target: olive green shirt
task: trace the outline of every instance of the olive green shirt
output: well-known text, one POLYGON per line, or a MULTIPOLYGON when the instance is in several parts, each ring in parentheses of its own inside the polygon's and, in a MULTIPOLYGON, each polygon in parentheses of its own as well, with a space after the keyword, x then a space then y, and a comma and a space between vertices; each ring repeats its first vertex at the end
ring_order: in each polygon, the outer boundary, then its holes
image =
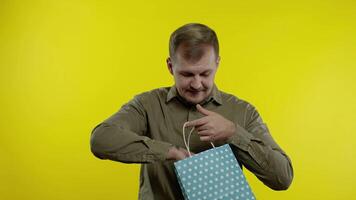
MULTIPOLYGON (((119 111, 95 127, 91 136, 91 151, 96 157, 126 163, 141 163, 139 200, 179 200, 183 198, 173 167, 174 161, 166 159, 168 150, 173 145, 185 148, 182 133, 182 127, 185 122, 204 117, 201 113, 197 111, 195 106, 185 101, 178 93, 176 86, 155 89, 138 95, 121 107, 119 111)), ((253 173, 266 185, 275 190, 284 190, 288 188, 293 178, 293 171, 290 159, 272 138, 266 125, 261 118, 255 107, 245 101, 240 99, 236 96, 220 91, 215 84, 210 95, 201 105, 208 110, 218 113, 236 124, 236 133, 226 142, 214 142, 215 146, 219 146, 229 142, 240 164, 253 173)), ((202 142, 194 130, 190 140, 190 148, 192 152, 197 153, 212 148, 209 142, 202 142)))

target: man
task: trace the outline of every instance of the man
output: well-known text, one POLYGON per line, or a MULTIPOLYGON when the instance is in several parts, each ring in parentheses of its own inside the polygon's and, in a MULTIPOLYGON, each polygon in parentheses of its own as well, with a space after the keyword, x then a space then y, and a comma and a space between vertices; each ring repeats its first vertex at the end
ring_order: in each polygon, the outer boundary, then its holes
POLYGON ((193 23, 185 25, 177 29, 170 37, 169 50, 170 57, 166 60, 169 72, 174 76, 175 83, 172 87, 158 88, 138 95, 124 106, 116 113, 94 128, 91 138, 91 152, 100 159, 107 159, 127 163, 141 163, 139 200, 152 200, 183 199, 173 168, 173 162, 190 156, 184 146, 182 131, 183 124, 187 122, 188 128, 195 128, 190 140, 190 151, 197 153, 211 148, 210 141, 217 146, 229 143, 240 163, 252 172, 266 185, 275 190, 284 190, 288 188, 293 178, 293 171, 290 159, 272 138, 266 125, 262 120, 258 112, 251 104, 232 95, 219 90, 213 81, 220 62, 218 39, 214 31, 205 25, 193 23))

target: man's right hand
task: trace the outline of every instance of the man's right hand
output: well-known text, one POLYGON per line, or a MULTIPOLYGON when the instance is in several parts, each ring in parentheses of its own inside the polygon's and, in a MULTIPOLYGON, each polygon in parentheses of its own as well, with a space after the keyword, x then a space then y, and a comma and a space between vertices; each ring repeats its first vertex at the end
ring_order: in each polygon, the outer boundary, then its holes
MULTIPOLYGON (((189 154, 187 150, 180 147, 178 148, 174 146, 170 148, 167 154, 167 159, 170 160, 176 160, 176 161, 184 159, 190 156, 189 155, 189 154)), ((190 153, 193 155, 195 155, 192 152, 190 153)))

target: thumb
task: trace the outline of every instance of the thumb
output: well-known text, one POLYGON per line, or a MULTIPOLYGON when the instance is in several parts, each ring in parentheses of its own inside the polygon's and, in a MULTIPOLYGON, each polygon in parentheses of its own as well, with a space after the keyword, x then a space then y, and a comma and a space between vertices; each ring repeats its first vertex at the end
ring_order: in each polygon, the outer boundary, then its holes
POLYGON ((197 104, 196 107, 199 112, 205 115, 210 115, 214 113, 214 112, 208 110, 204 108, 199 104, 197 104))
MULTIPOLYGON (((189 157, 189 153, 186 149, 181 148, 180 150, 184 153, 186 157, 189 157)), ((190 152, 191 155, 194 155, 194 153, 192 152, 190 152)))

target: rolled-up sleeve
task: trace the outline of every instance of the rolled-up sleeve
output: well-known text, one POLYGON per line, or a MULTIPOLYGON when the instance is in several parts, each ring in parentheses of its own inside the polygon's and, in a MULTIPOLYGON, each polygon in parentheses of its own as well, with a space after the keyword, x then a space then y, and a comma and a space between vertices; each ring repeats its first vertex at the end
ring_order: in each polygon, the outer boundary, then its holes
POLYGON ((147 128, 147 115, 144 107, 138 95, 135 98, 121 107, 121 109, 109 118, 95 127, 91 133, 90 144, 91 152, 97 157, 101 159, 107 159, 127 163, 151 163, 157 161, 162 161, 166 159, 167 152, 172 145, 166 142, 154 140, 146 136, 147 128))
POLYGON ((291 184, 293 177, 293 170, 290 158, 286 154, 277 144, 272 137, 266 125, 255 108, 249 105, 246 108, 244 127, 236 123, 236 132, 228 142, 233 145, 234 151, 237 155, 239 161, 267 186, 275 190, 286 190, 291 184))

